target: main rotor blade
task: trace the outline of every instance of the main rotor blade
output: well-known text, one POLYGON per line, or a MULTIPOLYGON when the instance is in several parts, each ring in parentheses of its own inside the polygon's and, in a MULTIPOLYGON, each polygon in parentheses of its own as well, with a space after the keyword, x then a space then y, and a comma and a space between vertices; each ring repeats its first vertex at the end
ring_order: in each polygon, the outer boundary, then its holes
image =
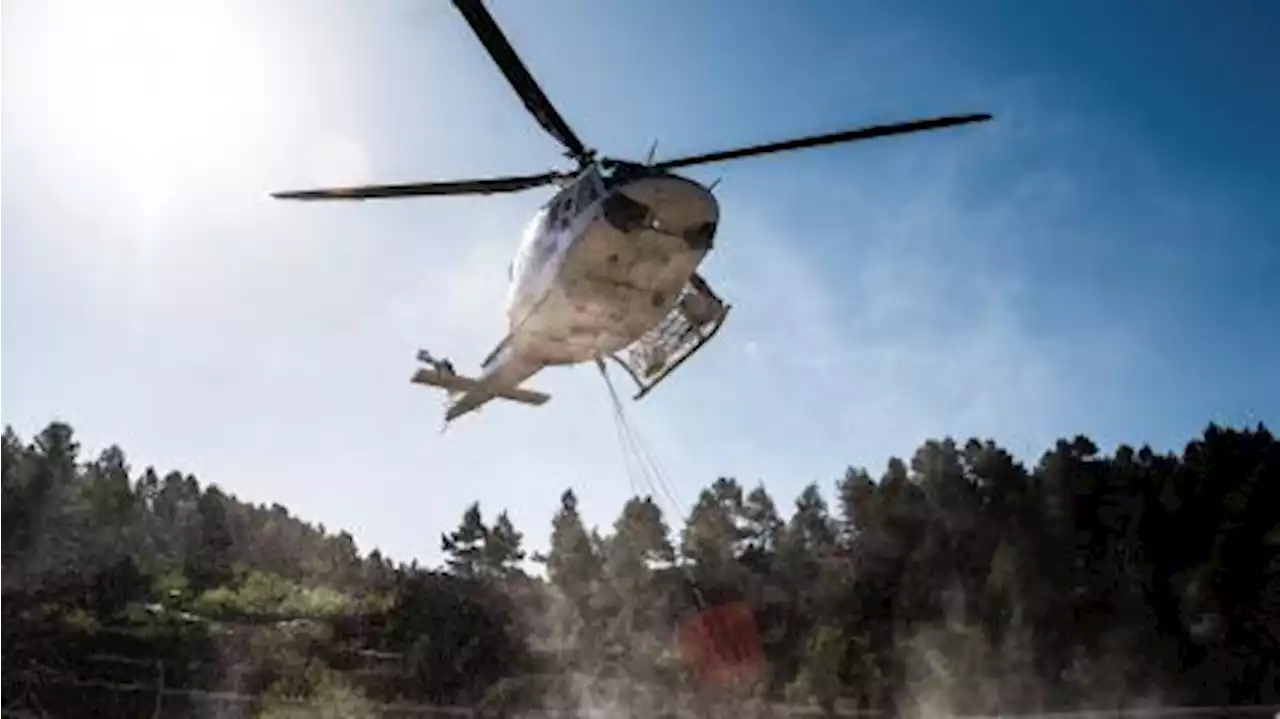
POLYGON ((453 0, 456 6, 530 112, 546 131, 567 148, 573 159, 585 163, 591 153, 570 128, 543 92, 480 0, 453 0))
POLYGON ((560 172, 529 176, 519 176, 457 181, 360 186, 277 192, 271 194, 278 199, 315 200, 356 200, 426 196, 485 194, 520 191, 548 184, 561 177, 560 172))
POLYGON ((886 125, 872 126, 858 129, 736 149, 678 158, 655 163, 652 167, 660 169, 671 169, 792 150, 936 129, 990 120, 992 116, 988 114, 969 115, 945 117, 886 125))

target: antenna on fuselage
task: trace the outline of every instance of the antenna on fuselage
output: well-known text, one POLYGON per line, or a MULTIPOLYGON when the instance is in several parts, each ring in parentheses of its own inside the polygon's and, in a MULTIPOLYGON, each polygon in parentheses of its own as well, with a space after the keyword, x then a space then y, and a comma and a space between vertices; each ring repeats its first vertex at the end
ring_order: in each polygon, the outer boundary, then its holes
POLYGON ((652 164, 658 143, 658 139, 655 138, 647 154, 645 165, 652 164))

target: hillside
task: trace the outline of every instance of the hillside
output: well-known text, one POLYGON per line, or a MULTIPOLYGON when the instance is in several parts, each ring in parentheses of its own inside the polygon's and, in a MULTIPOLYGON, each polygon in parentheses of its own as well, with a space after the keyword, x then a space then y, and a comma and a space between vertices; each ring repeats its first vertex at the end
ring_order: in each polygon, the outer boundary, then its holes
POLYGON ((7 428, 3 438, 3 674, 5 706, 128 716, 151 713, 162 685, 167 709, 181 713, 184 692, 221 690, 247 697, 244 711, 286 713, 293 700, 320 697, 330 706, 429 703, 504 709, 581 702, 583 678, 623 677, 652 699, 688 689, 693 701, 738 695, 895 711, 928 696, 956 712, 1009 712, 1147 700, 1214 705, 1280 702, 1280 446, 1267 429, 1235 430, 1211 426, 1176 455, 1123 447, 1105 456, 1085 437, 1060 441, 1032 467, 1024 467, 990 441, 928 441, 907 461, 891 460, 881 477, 853 467, 827 490, 812 484, 784 512, 766 489, 722 477, 703 490, 678 537, 651 498, 633 498, 605 531, 584 527, 570 489, 553 519, 545 582, 521 572, 523 533, 501 512, 490 521, 479 505, 464 508, 458 528, 440 528, 448 565, 434 570, 358 552, 352 535, 309 524, 281 506, 253 506, 183 472, 132 471, 119 447, 83 458, 70 426, 54 422, 27 443, 7 428), (743 607, 746 619, 717 634, 689 633, 707 618, 725 619, 743 607))

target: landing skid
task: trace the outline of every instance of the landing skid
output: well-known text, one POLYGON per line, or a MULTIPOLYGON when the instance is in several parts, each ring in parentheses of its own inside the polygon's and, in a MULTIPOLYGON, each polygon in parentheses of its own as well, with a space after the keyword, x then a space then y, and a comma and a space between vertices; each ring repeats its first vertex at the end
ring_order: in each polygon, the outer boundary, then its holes
POLYGON ((640 390, 632 398, 637 401, 646 395, 711 339, 722 326, 731 306, 723 303, 700 276, 694 275, 684 289, 678 302, 661 322, 624 350, 625 356, 611 355, 612 359, 626 370, 640 390))

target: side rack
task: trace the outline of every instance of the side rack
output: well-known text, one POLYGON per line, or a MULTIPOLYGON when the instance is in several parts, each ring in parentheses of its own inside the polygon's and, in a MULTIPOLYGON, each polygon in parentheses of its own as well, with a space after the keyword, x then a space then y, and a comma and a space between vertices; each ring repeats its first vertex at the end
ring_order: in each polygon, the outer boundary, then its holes
POLYGON ((645 396, 713 337, 723 324, 731 307, 723 302, 699 275, 694 275, 682 291, 679 300, 662 321, 621 352, 610 357, 626 370, 639 389, 633 399, 637 400, 645 396))

